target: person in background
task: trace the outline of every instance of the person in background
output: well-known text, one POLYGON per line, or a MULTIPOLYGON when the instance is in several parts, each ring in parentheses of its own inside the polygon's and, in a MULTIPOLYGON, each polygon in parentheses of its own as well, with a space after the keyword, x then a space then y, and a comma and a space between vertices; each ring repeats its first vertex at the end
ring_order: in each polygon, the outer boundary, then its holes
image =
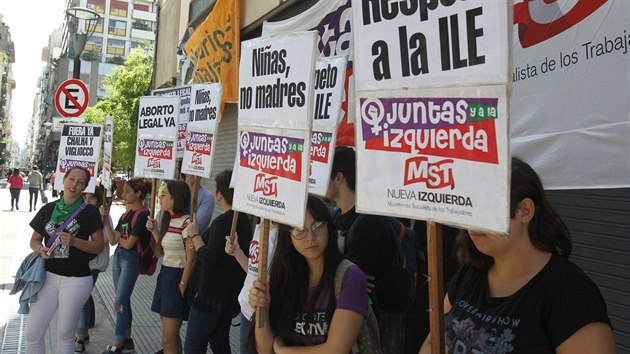
POLYGON ((55 187, 56 175, 56 171, 53 171, 50 178, 50 182, 52 187, 52 197, 55 198, 58 196, 58 192, 56 188, 55 187))
MULTIPOLYGON (((251 351, 247 344, 251 320, 255 310, 249 305, 248 298, 249 292, 258 276, 259 263, 259 255, 260 233, 261 229, 260 224, 256 224, 252 240, 249 246, 249 252, 247 256, 239 245, 238 238, 236 238, 234 243, 231 242, 229 236, 226 236, 225 251, 228 255, 235 257, 246 274, 242 288, 238 296, 238 300, 241 308, 240 329, 240 354, 255 354, 255 351, 251 351)), ((270 222, 268 238, 267 265, 267 271, 269 269, 276 247, 279 228, 277 223, 270 222)))
POLYGON ((350 353, 353 346, 360 332, 364 318, 368 313, 368 302, 366 277, 359 267, 351 265, 344 274, 339 297, 335 297, 334 280, 337 269, 343 258, 337 243, 337 233, 330 212, 324 203, 316 197, 308 196, 304 227, 287 230, 286 226, 281 226, 269 276, 268 287, 256 280, 249 294, 249 303, 254 308, 268 305, 269 315, 262 327, 254 324, 256 350, 261 354, 274 353, 350 353))
POLYGON ((34 211, 32 210, 37 210, 37 204, 39 193, 44 191, 43 178, 42 174, 38 170, 38 166, 32 166, 32 170, 29 174, 27 179, 29 183, 29 212, 34 211))
MULTIPOLYGON (((88 329, 90 320, 90 316, 94 311, 94 303, 90 295, 90 299, 84 305, 75 330, 75 336, 76 340, 74 353, 85 353, 85 345, 89 340, 89 336, 88 329)), ((102 250, 89 264, 92 273, 93 285, 94 286, 98 278, 99 273, 106 271, 109 264, 109 244, 105 242, 102 250)), ((99 207, 103 205, 103 188, 96 185, 94 193, 84 193, 83 195, 84 201, 94 206, 99 207)), ((103 224, 113 228, 112 222, 110 216, 102 216, 102 220, 103 224)))
POLYGON ((159 229, 156 226, 155 220, 149 216, 146 226, 156 240, 157 244, 157 254, 163 257, 151 306, 151 310, 159 314, 162 322, 162 342, 164 353, 169 354, 178 354, 182 352, 182 344, 180 334, 181 322, 188 317, 188 308, 185 303, 185 291, 193 270, 195 259, 195 251, 186 235, 186 229, 190 221, 191 192, 187 184, 183 181, 169 181, 161 194, 160 203, 163 214, 159 229))
MULTIPOLYGON (((206 354, 209 344, 213 354, 231 354, 229 332, 232 318, 239 313, 239 305, 237 299, 238 293, 242 286, 245 275, 241 270, 239 262, 225 253, 225 237, 230 234, 232 221, 236 213, 231 209, 233 199, 234 189, 229 187, 232 171, 226 170, 216 176, 216 190, 214 196, 216 204, 225 212, 214 219, 207 231, 200 235, 196 222, 190 224, 187 230, 187 234, 197 252, 195 264, 191 279, 187 288, 187 300, 191 307, 184 348, 186 354, 206 354)), ((238 249, 243 253, 250 244, 252 237, 251 228, 247 214, 238 213, 237 228, 237 242, 246 248, 238 249)))
POLYGON ((15 209, 19 211, 19 199, 21 191, 23 187, 23 179, 18 168, 13 169, 13 173, 9 176, 8 181, 9 186, 10 184, 11 204, 11 211, 15 209))
MULTIPOLYGON (((108 346, 102 354, 123 353, 135 353, 135 346, 131 334, 133 315, 131 304, 131 297, 138 277, 140 273, 140 255, 137 249, 137 242, 140 242, 144 250, 149 244, 151 235, 146 227, 149 211, 142 204, 150 189, 145 181, 139 178, 126 181, 122 189, 122 197, 128 211, 121 216, 114 230, 109 223, 105 224, 105 234, 111 246, 118 245, 112 259, 112 274, 115 292, 115 299, 114 308, 116 316, 113 344, 108 346), (135 215, 136 221, 131 225, 135 215)), ((103 217, 108 217, 110 211, 101 205, 100 211, 103 217)))
POLYGON ((359 216, 355 209, 356 195, 356 155, 354 149, 350 147, 336 147, 326 199, 336 202, 339 209, 334 218, 336 227, 344 237, 344 257, 354 263, 369 276, 373 277, 374 287, 369 296, 372 301, 375 314, 379 323, 381 351, 388 354, 402 354, 404 349, 405 315, 408 305, 403 301, 406 296, 407 287, 402 285, 399 277, 388 276, 393 269, 392 265, 396 250, 396 246, 391 236, 391 229, 386 217, 378 215, 364 215, 363 219, 357 220, 359 216))
MULTIPOLYGON (((448 353, 485 353, 536 354, 616 353, 611 326, 603 296, 597 287, 580 268, 568 259, 573 247, 568 228, 548 200, 539 177, 528 164, 517 158, 511 158, 510 220, 508 235, 469 230, 460 233, 457 242, 457 253, 461 266, 450 282, 444 302, 445 345, 448 353)), ((419 353, 431 353, 431 344, 428 336, 419 353)))
MULTIPOLYGON (((196 211, 196 224, 201 234, 205 233, 209 226, 215 205, 215 199, 211 193, 199 184, 196 211)), ((194 193, 194 185, 195 175, 190 175, 182 174, 182 177, 189 187, 192 193, 194 193)))
POLYGON ((90 295, 93 285, 89 261, 102 251, 103 246, 102 219, 96 206, 88 204, 71 220, 59 234, 60 245, 49 239, 57 236, 56 229, 64 223, 83 203, 82 193, 88 185, 90 177, 89 171, 83 167, 73 166, 67 170, 63 178, 64 196, 55 202, 43 205, 29 224, 34 229, 29 246, 44 259, 46 272, 44 283, 37 295, 37 301, 32 304, 27 320, 26 331, 26 353, 46 354, 45 338, 48 327, 53 317, 57 311, 57 353, 66 354, 73 354, 75 340, 74 331, 83 306, 90 295), (49 256, 47 244, 57 245, 49 256))

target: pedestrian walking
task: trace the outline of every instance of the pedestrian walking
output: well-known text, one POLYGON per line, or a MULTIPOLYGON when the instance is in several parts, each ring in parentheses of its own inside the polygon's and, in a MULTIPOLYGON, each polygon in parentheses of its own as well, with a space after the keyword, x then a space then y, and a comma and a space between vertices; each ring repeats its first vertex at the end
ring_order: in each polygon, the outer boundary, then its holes
POLYGON ((34 211, 32 210, 37 210, 37 203, 40 192, 44 192, 44 183, 42 174, 39 171, 37 166, 32 166, 32 170, 29 174, 27 178, 29 185, 29 212, 34 211))
POLYGON ((23 179, 20 172, 18 168, 14 168, 13 173, 9 176, 8 181, 10 186, 11 202, 11 211, 15 209, 19 211, 19 199, 21 191, 23 187, 23 179))

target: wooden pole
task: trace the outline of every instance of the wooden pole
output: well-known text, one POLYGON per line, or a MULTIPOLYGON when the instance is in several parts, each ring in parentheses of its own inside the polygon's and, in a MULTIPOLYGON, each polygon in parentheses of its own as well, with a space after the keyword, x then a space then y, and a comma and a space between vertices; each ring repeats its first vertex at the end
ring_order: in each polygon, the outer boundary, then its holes
POLYGON ((233 245, 236 237, 236 230, 238 221, 239 213, 238 211, 234 211, 233 218, 231 225, 230 235, 230 241, 233 245))
POLYGON ((155 197, 157 192, 156 190, 157 180, 154 178, 152 178, 151 184, 151 188, 150 207, 150 217, 153 218, 155 217, 155 211, 156 199, 155 197))
POLYGON ((443 269, 443 253, 442 226, 434 222, 427 222, 428 248, 429 291, 430 336, 431 344, 431 354, 445 354, 444 335, 444 310, 443 306, 444 296, 443 269))
MULTIPOLYGON (((197 208, 198 194, 200 182, 200 177, 198 176, 194 176, 193 186, 192 197, 191 216, 191 219, 194 223, 196 220, 196 214, 197 208)), ((200 230, 201 233, 204 230, 200 230)))
MULTIPOLYGON (((270 220, 261 219, 260 243, 259 247, 258 279, 262 284, 268 287, 267 279, 268 251, 268 242, 269 226, 270 220)), ((256 311, 256 322, 257 328, 264 328, 264 322, 266 322, 268 317, 268 307, 258 307, 256 311)))

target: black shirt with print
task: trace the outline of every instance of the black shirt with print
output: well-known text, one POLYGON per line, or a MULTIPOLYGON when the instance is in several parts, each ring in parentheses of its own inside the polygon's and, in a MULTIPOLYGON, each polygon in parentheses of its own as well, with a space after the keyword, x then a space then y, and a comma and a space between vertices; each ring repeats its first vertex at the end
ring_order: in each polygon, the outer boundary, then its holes
MULTIPOLYGON (((89 261, 95 257, 95 254, 87 253, 75 247, 70 247, 59 245, 53 253, 53 259, 46 260, 45 265, 46 271, 63 276, 81 277, 91 275, 91 271, 89 267, 89 261)), ((102 220, 98 208, 93 205, 87 205, 66 227, 63 231, 67 232, 80 239, 87 240, 96 231, 103 228, 102 220)), ((63 222, 53 223, 50 220, 56 203, 48 203, 41 208, 29 224, 35 231, 43 236, 46 244, 55 231, 63 222)))

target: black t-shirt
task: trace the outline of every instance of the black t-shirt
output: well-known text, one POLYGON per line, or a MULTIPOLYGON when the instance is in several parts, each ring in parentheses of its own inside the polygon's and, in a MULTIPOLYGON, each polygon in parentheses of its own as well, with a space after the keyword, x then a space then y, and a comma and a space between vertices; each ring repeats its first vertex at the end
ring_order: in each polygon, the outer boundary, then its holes
POLYGON ((610 324, 604 300, 598 288, 578 266, 566 259, 553 254, 547 265, 524 286, 511 296, 498 298, 488 298, 487 271, 483 271, 468 265, 461 267, 454 276, 448 286, 448 297, 453 309, 445 316, 445 343, 449 353, 480 353, 539 354, 554 353, 556 348, 581 328, 593 322, 601 322, 610 324))
MULTIPOLYGON (((80 277, 92 275, 89 266, 89 261, 94 258, 95 254, 85 252, 75 247, 70 247, 59 245, 55 250, 53 254, 54 258, 45 261, 45 267, 47 271, 64 276, 80 277)), ((64 230, 65 231, 80 239, 87 240, 96 231, 103 228, 102 220, 97 207, 90 204, 73 219, 64 230)), ((56 203, 48 203, 41 208, 29 224, 35 231, 43 236, 46 244, 55 231, 64 221, 53 224, 50 220, 56 203)))
MULTIPOLYGON (((232 209, 215 218, 208 229, 202 236, 205 246, 200 247, 197 251, 195 264, 187 294, 189 304, 202 311, 210 311, 214 305, 227 307, 232 316, 236 315, 240 310, 238 295, 242 287, 246 275, 236 258, 225 253, 225 236, 229 235, 234 214, 232 209)), ((237 232, 239 245, 244 254, 249 254, 249 249, 252 238, 252 228, 246 213, 238 213, 237 232)))
POLYGON ((353 229, 353 236, 347 234, 358 215, 354 207, 344 214, 338 212, 334 220, 338 231, 345 236, 344 247, 344 257, 357 265, 365 274, 375 276, 375 289, 371 296, 378 310, 386 311, 394 308, 399 299, 392 298, 392 294, 388 293, 388 287, 383 283, 385 275, 392 265, 393 249, 393 240, 390 227, 386 217, 374 215, 365 215, 353 229))
MULTIPOLYGON (((139 211, 132 212, 128 212, 124 214, 120 218, 115 230, 121 232, 121 238, 126 239, 131 235, 137 237, 138 237, 144 250, 148 247, 151 235, 150 231, 146 228, 146 224, 148 219, 149 214, 149 210, 143 210, 137 217, 133 226, 131 225, 134 214, 139 211)), ((136 249, 135 247, 131 249, 136 249)))

